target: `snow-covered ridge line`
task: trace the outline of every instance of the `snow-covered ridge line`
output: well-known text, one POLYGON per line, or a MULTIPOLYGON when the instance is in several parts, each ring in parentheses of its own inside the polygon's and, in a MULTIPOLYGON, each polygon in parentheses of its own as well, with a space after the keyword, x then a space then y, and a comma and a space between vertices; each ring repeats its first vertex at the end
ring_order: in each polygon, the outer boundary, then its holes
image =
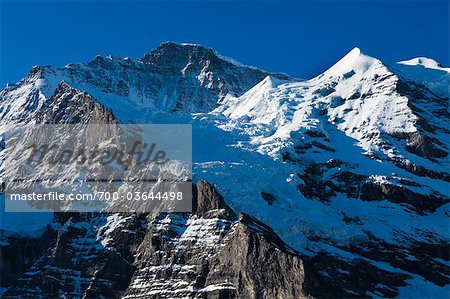
POLYGON ((171 42, 167 42, 160 45, 139 59, 131 59, 109 56, 105 58, 100 56, 86 63, 68 64, 64 67, 54 68, 47 66, 41 67, 37 66, 32 68, 26 78, 13 85, 9 86, 3 90, 6 95, 1 98, 8 98, 7 94, 12 94, 27 82, 30 83, 28 90, 32 95, 33 90, 40 90, 48 100, 59 82, 64 81, 75 88, 88 92, 109 108, 124 111, 118 114, 119 120, 128 121, 137 113, 145 114, 149 111, 207 112, 216 108, 223 99, 230 96, 235 97, 244 93, 268 75, 288 79, 287 75, 268 73, 259 69, 231 63, 218 57, 215 51, 209 48, 189 45, 182 46, 171 42), (37 78, 43 81, 42 88, 31 82, 37 78))
MULTIPOLYGON (((182 43, 170 41, 166 41, 161 44, 173 44, 178 45, 184 47, 199 47, 207 49, 212 51, 217 57, 234 65, 238 67, 251 68, 251 69, 260 70, 265 72, 269 72, 265 70, 255 66, 245 64, 238 60, 221 54, 218 51, 211 47, 196 43, 182 43)), ((288 77, 289 75, 285 73, 281 73, 277 72, 277 74, 279 74, 284 75, 288 77)))

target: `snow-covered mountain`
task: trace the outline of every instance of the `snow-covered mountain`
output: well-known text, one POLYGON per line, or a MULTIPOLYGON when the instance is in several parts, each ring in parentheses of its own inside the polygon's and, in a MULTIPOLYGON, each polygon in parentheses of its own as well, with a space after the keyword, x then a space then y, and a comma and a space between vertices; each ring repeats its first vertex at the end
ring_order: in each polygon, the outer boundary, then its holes
POLYGON ((12 215, 2 211, 1 230, 2 287, 6 298, 79 297, 171 298, 229 296, 242 298, 359 297, 446 297, 449 293, 450 240, 448 223, 450 215, 449 134, 449 70, 430 59, 418 58, 391 65, 366 55, 356 48, 323 73, 309 80, 299 81, 283 74, 272 74, 228 59, 203 46, 167 42, 162 44, 140 59, 98 57, 85 64, 71 64, 61 68, 33 67, 25 79, 0 91, 0 119, 2 123, 191 123, 193 127, 193 153, 196 208, 192 214, 129 215, 123 214, 54 214, 12 215), (22 225, 24 217, 35 226, 22 225), (33 244, 33 249, 24 248, 24 244, 33 244))

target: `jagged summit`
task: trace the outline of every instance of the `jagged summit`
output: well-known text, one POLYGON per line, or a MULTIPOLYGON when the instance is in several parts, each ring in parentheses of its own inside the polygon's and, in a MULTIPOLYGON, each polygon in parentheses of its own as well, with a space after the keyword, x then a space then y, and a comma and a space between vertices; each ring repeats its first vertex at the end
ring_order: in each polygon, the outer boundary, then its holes
MULTIPOLYGON (((266 73, 282 79, 292 79, 289 75, 282 73, 270 73, 257 67, 244 64, 237 60, 220 54, 213 48, 199 44, 189 43, 182 43, 170 41, 166 41, 161 43, 140 58, 123 57, 112 55, 103 56, 97 55, 87 63, 77 64, 71 63, 66 65, 65 68, 77 68, 85 66, 99 66, 105 68, 111 68, 114 64, 123 65, 133 65, 144 64, 160 68, 178 70, 183 69, 188 66, 191 67, 213 67, 225 69, 228 68, 249 69, 266 73)), ((45 67, 51 68, 49 65, 45 67)))
MULTIPOLYGON (((404 64, 386 65, 355 48, 320 76, 309 80, 295 81, 287 77, 234 63, 209 48, 199 45, 164 42, 140 59, 98 56, 89 63, 71 64, 61 68, 35 67, 25 79, 0 91, 0 120, 1 124, 22 123, 189 123, 193 131, 193 177, 195 181, 208 181, 213 185, 197 184, 197 212, 193 214, 129 215, 58 215, 55 219, 6 214, 0 209, 0 252, 8 252, 6 263, 6 297, 28 298, 68 296, 141 298, 150 295, 174 298, 201 297, 206 293, 227 290, 250 290, 252 294, 267 294, 266 298, 301 298, 303 281, 311 283, 308 293, 317 298, 356 297, 447 298, 448 294, 449 203, 450 159, 448 99, 437 95, 448 91, 448 73, 428 68, 437 64, 423 59, 404 64), (287 296, 279 291, 297 289, 300 296, 287 296), (233 215, 241 213, 251 215, 239 221, 233 215), (230 282, 224 287, 223 277, 230 277, 230 282), (14 235, 29 236, 18 240, 14 235)), ((6 153, 0 141, 0 173, 6 153)), ((59 175, 73 175, 72 169, 59 175)), ((0 191, 0 204, 6 199, 0 191)))
MULTIPOLYGON (((227 97, 236 97, 242 95, 268 75, 285 80, 291 79, 286 75, 269 73, 259 69, 242 65, 217 54, 213 49, 199 45, 164 42, 148 53, 143 58, 135 59, 123 58, 112 56, 103 57, 98 55, 92 60, 86 63, 69 64, 63 67, 57 68, 36 66, 31 69, 28 75, 24 80, 13 86, 8 86, 8 90, 22 99, 26 99, 25 92, 29 97, 30 109, 22 117, 30 117, 39 106, 43 103, 43 99, 51 96, 59 83, 64 80, 68 85, 90 93, 108 108, 120 107, 117 117, 124 121, 134 118, 136 114, 143 115, 148 111, 208 112, 215 108, 227 97), (39 101, 35 100, 40 97, 39 101)), ((7 119, 12 109, 4 109, 0 115, 7 119)), ((17 106, 11 102, 9 107, 17 106)), ((10 117, 16 119, 18 114, 10 117)), ((3 98, 12 98, 7 95, 3 98)))
POLYGON ((236 68, 244 70, 249 70, 263 72, 276 78, 283 80, 292 80, 294 78, 284 73, 271 73, 257 67, 245 64, 233 58, 222 55, 212 48, 204 45, 192 43, 180 43, 171 41, 167 41, 160 44, 140 59, 138 60, 147 64, 151 64, 168 67, 181 67, 187 64, 191 66, 199 65, 203 67, 215 67, 224 69, 229 68, 236 68))
POLYGON ((186 64, 186 62, 192 62, 196 60, 211 60, 214 64, 218 59, 218 58, 214 51, 210 48, 205 47, 197 45, 185 45, 177 43, 171 42, 163 42, 144 56, 141 60, 145 63, 152 63, 162 65, 171 65, 186 64))
POLYGON ((378 61, 377 59, 371 57, 366 55, 361 52, 360 48, 355 47, 336 63, 326 71, 323 74, 324 77, 331 77, 336 76, 343 75, 349 72, 353 71, 357 73, 361 73, 365 71, 374 63, 378 61))

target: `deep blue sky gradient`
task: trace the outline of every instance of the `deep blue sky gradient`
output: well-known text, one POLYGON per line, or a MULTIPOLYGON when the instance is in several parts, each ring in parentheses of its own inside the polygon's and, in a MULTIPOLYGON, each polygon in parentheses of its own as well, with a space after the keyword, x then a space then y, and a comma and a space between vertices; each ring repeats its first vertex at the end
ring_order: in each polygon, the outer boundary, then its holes
POLYGON ((134 2, 106 1, 34 1, 30 2, 1 0, 1 18, 0 87, 7 82, 16 82, 26 74, 32 65, 46 65, 61 66, 68 63, 89 61, 97 54, 136 57, 140 57, 161 42, 168 40, 182 42, 200 43, 214 48, 223 55, 234 58, 245 64, 253 65, 271 71, 285 72, 298 78, 309 78, 323 71, 355 46, 359 46, 363 52, 389 63, 419 56, 426 56, 438 60, 445 66, 449 65, 449 1, 291 1, 287 2, 273 1, 196 1, 138 1, 134 2))

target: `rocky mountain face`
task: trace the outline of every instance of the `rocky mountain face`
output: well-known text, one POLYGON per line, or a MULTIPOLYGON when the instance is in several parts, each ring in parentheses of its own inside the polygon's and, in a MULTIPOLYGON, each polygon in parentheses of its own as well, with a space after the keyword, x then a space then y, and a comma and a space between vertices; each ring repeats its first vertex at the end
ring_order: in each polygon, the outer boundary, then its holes
POLYGON ((307 297, 302 287, 305 276, 302 260, 296 252, 285 244, 271 228, 248 215, 242 213, 239 220, 210 183, 200 181, 194 188, 196 195, 197 210, 191 214, 160 214, 155 217, 142 214, 82 214, 76 213, 58 214, 53 223, 42 236, 31 241, 13 237, 8 239, 9 245, 2 250, 2 270, 5 278, 3 282, 12 286, 2 295, 6 298, 57 298, 61 296, 76 298, 129 298, 152 297, 181 298, 190 297, 201 298, 268 297, 272 298, 307 297), (26 247, 27 242, 39 244, 39 249, 26 247), (32 259, 33 263, 24 268, 26 259, 32 259), (12 247, 21 245, 22 251, 14 251, 12 247), (278 275, 266 276, 267 271, 278 275), (19 264, 22 269, 14 267, 19 264))
POLYGON ((45 102, 35 115, 35 121, 40 124, 113 124, 117 122, 111 111, 95 101, 93 99, 88 93, 82 92, 74 88, 62 81, 57 87, 55 91, 49 100, 45 102))
POLYGON ((1 212, 1 290, 5 298, 324 298, 371 297, 446 297, 449 293, 450 276, 449 195, 449 71, 423 58, 390 65, 363 54, 356 48, 324 73, 310 80, 296 81, 286 75, 269 73, 237 63, 203 46, 164 43, 139 59, 99 57, 85 64, 71 64, 61 68, 33 67, 25 79, 0 91, 0 119, 2 124, 31 123, 191 123, 193 128, 194 209, 192 213, 94 213, 16 214, 1 212))
MULTIPOLYGON (((188 112, 207 112, 218 106, 221 101, 230 96, 240 96, 270 73, 265 72, 255 68, 238 65, 221 56, 211 49, 195 45, 182 45, 168 42, 162 44, 139 59, 120 58, 111 56, 105 57, 97 56, 92 61, 82 64, 70 64, 60 68, 55 68, 48 66, 36 66, 32 68, 27 77, 18 83, 1 91, 1 97, 3 101, 0 117, 5 120, 12 121, 27 121, 31 119, 33 114, 52 94, 61 81, 65 81, 68 85, 89 93, 101 101, 103 105, 109 108, 121 106, 120 110, 116 110, 116 117, 124 121, 145 120, 146 113, 156 110, 188 112)), ((270 74, 281 79, 289 79, 288 75, 280 74, 270 74)))

